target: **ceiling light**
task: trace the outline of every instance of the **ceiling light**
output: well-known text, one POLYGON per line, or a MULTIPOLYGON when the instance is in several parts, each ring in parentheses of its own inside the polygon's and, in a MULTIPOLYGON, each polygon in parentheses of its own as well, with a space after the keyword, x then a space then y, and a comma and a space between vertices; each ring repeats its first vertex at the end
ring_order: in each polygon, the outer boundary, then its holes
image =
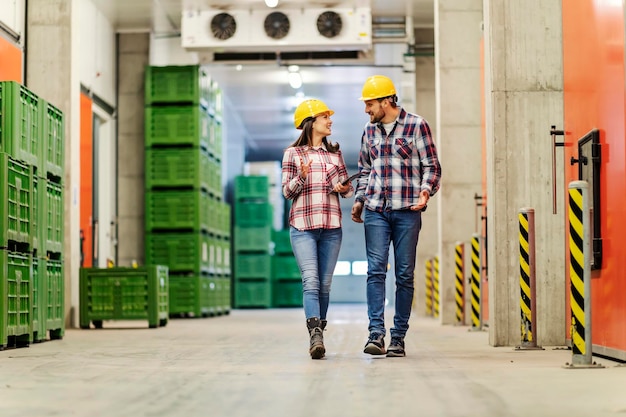
POLYGON ((267 7, 273 8, 277 6, 278 4, 278 0, 265 0, 265 3, 267 7))
POLYGON ((299 66, 297 65, 289 65, 288 68, 288 81, 290 85, 293 89, 299 89, 302 85, 302 78, 299 72, 299 66))
POLYGON ((299 72, 289 72, 288 75, 288 79, 290 86, 294 89, 299 89, 302 85, 302 80, 301 76, 299 72))

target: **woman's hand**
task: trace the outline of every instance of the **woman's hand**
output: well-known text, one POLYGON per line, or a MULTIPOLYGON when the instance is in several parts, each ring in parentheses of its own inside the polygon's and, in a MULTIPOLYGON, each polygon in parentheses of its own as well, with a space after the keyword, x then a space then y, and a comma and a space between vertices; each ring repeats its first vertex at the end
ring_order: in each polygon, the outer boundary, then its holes
POLYGON ((333 188, 333 192, 336 192, 341 194, 346 193, 350 190, 350 183, 348 183, 344 185, 342 183, 338 182, 333 188))
POLYGON ((306 179, 311 168, 312 162, 310 158, 307 163, 305 163, 301 156, 300 161, 300 171, 301 169, 300 176, 304 179, 306 179))

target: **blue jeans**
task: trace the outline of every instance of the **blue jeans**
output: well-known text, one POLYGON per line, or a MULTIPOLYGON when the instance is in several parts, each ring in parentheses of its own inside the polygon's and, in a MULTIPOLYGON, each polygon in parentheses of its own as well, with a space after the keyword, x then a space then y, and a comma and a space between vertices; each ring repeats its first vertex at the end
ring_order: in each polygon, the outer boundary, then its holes
POLYGON ((342 237, 342 228, 328 229, 318 229, 302 231, 290 226, 290 238, 293 251, 300 270, 303 286, 303 305, 306 319, 314 317, 326 320, 329 303, 331 284, 341 245, 342 237))
POLYGON ((385 283, 389 254, 390 243, 394 244, 395 281, 396 285, 395 302, 394 327, 390 329, 391 336, 404 337, 407 333, 414 292, 414 273, 416 258, 416 251, 421 224, 421 211, 399 210, 380 212, 365 210, 364 221, 368 267, 367 284, 366 292, 367 296, 369 327, 370 334, 375 333, 386 334, 384 318, 385 302, 385 283))

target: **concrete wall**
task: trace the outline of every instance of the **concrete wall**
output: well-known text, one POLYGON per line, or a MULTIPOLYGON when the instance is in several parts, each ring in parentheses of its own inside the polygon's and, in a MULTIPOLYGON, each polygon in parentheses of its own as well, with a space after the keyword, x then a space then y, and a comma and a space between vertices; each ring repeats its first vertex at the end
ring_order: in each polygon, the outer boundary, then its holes
POLYGON ((134 260, 141 265, 144 261, 144 198, 145 194, 144 177, 144 101, 144 78, 145 66, 149 64, 150 35, 146 33, 118 34, 118 63, 119 67, 118 102, 118 152, 119 156, 118 165, 118 265, 129 266, 134 260))
MULTIPOLYGON (((482 177, 480 62, 480 49, 482 10, 481 0, 460 2, 453 0, 436 0, 435 5, 435 26, 437 117, 438 145, 442 169, 442 187, 438 198, 440 242, 437 254, 440 258, 439 264, 440 278, 440 319, 443 324, 456 323, 455 280, 455 247, 458 242, 468 243, 477 226, 474 194, 482 195, 482 177)), ((469 254, 469 244, 466 250, 469 254)))
MULTIPOLYGON (((564 343, 565 329, 564 249, 565 239, 562 194, 557 197, 559 215, 553 215, 552 199, 551 162, 552 143, 549 133, 550 125, 563 126, 563 83, 561 13, 561 0, 533 0, 521 3, 484 0, 485 35, 486 113, 487 147, 487 178, 489 243, 488 248, 490 343, 496 347, 520 344, 519 227, 517 213, 521 207, 535 208, 537 252, 537 344, 558 345, 564 343)), ((561 164, 556 172, 564 172, 561 164)))

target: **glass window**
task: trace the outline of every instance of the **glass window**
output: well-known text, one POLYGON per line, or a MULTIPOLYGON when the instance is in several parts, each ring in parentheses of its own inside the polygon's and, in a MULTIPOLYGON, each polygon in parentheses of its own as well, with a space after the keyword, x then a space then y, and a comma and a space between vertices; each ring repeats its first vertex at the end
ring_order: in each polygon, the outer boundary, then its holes
POLYGON ((367 261, 356 261, 352 262, 352 274, 355 275, 367 275, 367 261))
POLYGON ((350 269, 351 265, 349 261, 338 261, 335 267, 334 274, 336 276, 343 276, 350 275, 350 269))

